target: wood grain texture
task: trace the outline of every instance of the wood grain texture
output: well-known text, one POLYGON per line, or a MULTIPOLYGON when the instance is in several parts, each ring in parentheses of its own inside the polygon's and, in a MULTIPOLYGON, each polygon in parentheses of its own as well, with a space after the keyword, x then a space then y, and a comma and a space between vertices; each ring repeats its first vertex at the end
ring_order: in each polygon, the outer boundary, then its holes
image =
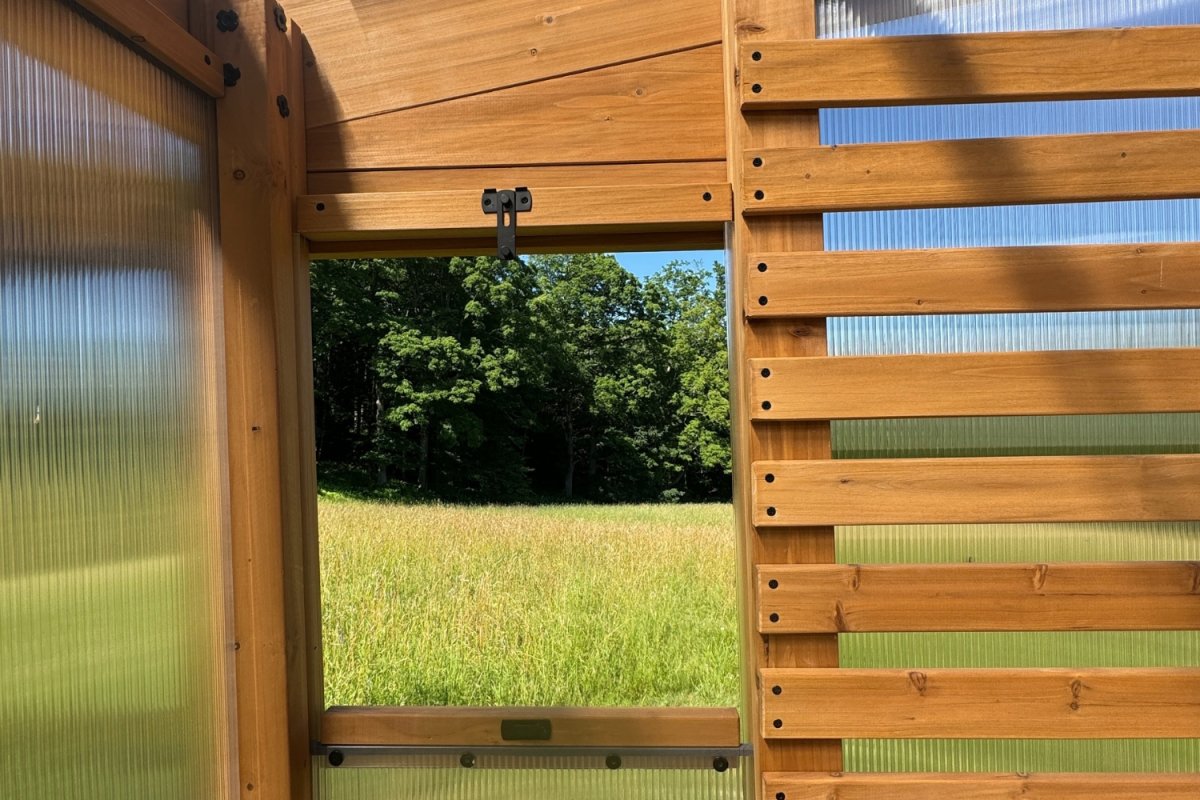
POLYGON ((1200 170, 1182 156, 1200 147, 1200 131, 1154 132, 953 140, 815 147, 747 148, 744 158, 748 175, 743 194, 748 214, 995 205, 1194 197, 1200 195, 1200 170), (762 158, 762 167, 751 166, 754 158, 762 158))
POLYGON ((885 418, 1162 413, 1200 411, 1200 348, 1053 351, 814 358, 767 358, 750 360, 751 413, 754 420, 859 419, 885 418))
POLYGON ((479 191, 487 187, 528 187, 536 194, 542 188, 579 187, 613 187, 728 183, 727 165, 724 158, 715 161, 633 164, 591 164, 521 167, 508 166, 446 169, 439 168, 321 172, 309 173, 308 190, 314 194, 370 193, 441 191, 469 189, 479 191))
MULTIPOLYGON (((720 229, 732 215, 731 188, 726 184, 641 187, 626 187, 620 202, 602 202, 605 190, 599 187, 547 187, 534 194, 532 211, 518 215, 518 246, 522 235, 641 232, 720 229)), ((426 238, 441 236, 495 238, 496 218, 481 209, 482 188, 451 191, 374 194, 311 195, 300 198, 297 204, 297 226, 300 233, 314 241, 328 240, 426 238)))
POLYGON ((930 524, 1021 522, 1180 521, 1200 520, 1200 455, 1129 455, 1121 456, 1058 456, 982 458, 925 458, 824 461, 764 461, 755 464, 754 520, 758 526, 930 524))
POLYGON ((782 796, 787 800, 944 800, 1193 800, 1200 791, 1200 775, 1192 773, 1156 773, 934 774, 905 773, 877 774, 833 774, 769 773, 764 776, 763 784, 766 797, 782 796))
POLYGON ((110 26, 133 44, 212 97, 223 97, 225 90, 221 59, 189 33, 179 3, 157 3, 150 0, 76 0, 80 5, 110 26))
MULTIPOLYGON (((518 252, 526 254, 594 253, 601 249, 607 252, 649 252, 691 250, 719 250, 725 243, 724 230, 709 229, 643 233, 597 233, 559 234, 531 236, 518 234, 518 252)), ((494 232, 489 236, 471 237, 410 238, 387 240, 322 241, 309 243, 309 252, 314 259, 365 258, 445 257, 496 254, 497 244, 494 232)))
POLYGON ((1200 668, 1146 669, 768 669, 762 671, 764 736, 771 738, 868 738, 1058 739, 1189 738, 1200 736, 1200 668))
POLYGON ((620 0, 589 0, 558 8, 530 0, 513 0, 501 9, 486 0, 371 2, 356 0, 291 0, 288 10, 305 28, 314 56, 308 79, 309 127, 316 127, 574 73, 721 41, 720 7, 711 0, 660 0, 653 8, 620 0))
POLYGON ((1200 245, 1193 243, 1171 243, 916 250, 851 251, 808 253, 751 253, 746 263, 746 314, 755 319, 819 314, 834 316, 1002 312, 1070 311, 1200 307, 1200 245))
POLYGON ((743 108, 804 108, 997 102, 1200 95, 1200 28, 1179 26, 836 39, 764 42, 741 47, 743 108))
POLYGON ((277 341, 288 321, 277 318, 283 303, 290 301, 276 281, 296 266, 295 238, 292 226, 293 181, 291 127, 276 111, 275 98, 289 87, 289 38, 275 28, 272 0, 208 0, 210 26, 218 8, 233 8, 241 17, 238 31, 213 38, 220 59, 241 65, 240 85, 216 105, 226 380, 233 621, 239 794, 245 800, 299 800, 310 792, 303 766, 308 749, 302 706, 290 705, 299 695, 293 683, 305 677, 289 670, 296 662, 289 657, 286 557, 289 523, 283 516, 285 469, 281 462, 285 420, 281 419, 280 352, 290 352, 291 343, 277 341))
POLYGON ((151 3, 156 6, 175 22, 182 27, 187 28, 189 24, 189 17, 190 5, 189 0, 150 0, 151 3))
MULTIPOLYGON (((321 718, 325 707, 320 592, 315 409, 309 252, 302 237, 290 230, 292 258, 290 266, 281 259, 274 264, 281 441, 281 472, 283 493, 285 605, 287 617, 288 695, 293 791, 302 793, 311 783, 312 761, 308 744, 319 739, 321 718)), ((287 119, 289 183, 283 211, 291 213, 291 199, 306 192, 304 81, 304 35, 296 21, 289 20, 286 33, 288 45, 285 62, 276 68, 286 70, 285 96, 294 99, 287 119)))
MULTIPOLYGON (((749 390, 744 367, 748 358, 828 355, 828 341, 824 318, 749 321, 742 307, 745 273, 734 268, 730 273, 731 417, 735 517, 738 529, 740 605, 743 639, 744 705, 748 717, 744 734, 754 747, 754 770, 745 770, 746 796, 758 796, 761 772, 776 770, 803 771, 840 769, 843 761, 840 741, 768 740, 761 736, 758 667, 834 667, 839 663, 837 635, 759 635, 755 628, 754 565, 761 563, 829 563, 835 561, 834 532, 831 527, 756 528, 751 464, 760 459, 830 459, 831 451, 830 425, 826 422, 752 426, 749 415, 749 390)), ((815 4, 790 0, 723 0, 726 52, 725 70, 730 180, 735 187, 735 215, 727 236, 727 264, 741 264, 750 252, 816 252, 824 247, 823 219, 816 215, 749 218, 745 216, 743 153, 746 148, 813 146, 819 145, 819 117, 815 111, 742 113, 738 99, 737 47, 740 43, 782 38, 816 38, 815 4)))
POLYGON ((737 747, 740 743, 738 710, 731 708, 463 708, 334 707, 323 716, 321 742, 326 745, 523 746, 706 747, 737 747), (501 735, 501 721, 511 719, 551 720, 552 738, 548 741, 505 741, 501 735))
POLYGON ((758 568, 759 630, 765 633, 977 631, 1200 630, 1200 564, 1189 562, 1134 562, 1122 563, 874 565, 763 565, 758 568))
MULTIPOLYGON (((430 105, 314 129, 309 136, 309 168, 314 171, 432 167, 466 167, 631 162, 720 160, 726 156, 720 46, 712 46, 430 105)), ((442 74, 459 74, 460 67, 442 74)))

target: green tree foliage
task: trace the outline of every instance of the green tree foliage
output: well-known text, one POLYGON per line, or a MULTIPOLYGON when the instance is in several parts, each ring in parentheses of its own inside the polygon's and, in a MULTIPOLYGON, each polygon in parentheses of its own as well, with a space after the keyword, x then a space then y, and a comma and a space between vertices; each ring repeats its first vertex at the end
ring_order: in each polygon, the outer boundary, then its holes
POLYGON ((729 498, 729 426, 724 277, 720 267, 674 262, 643 283, 607 255, 531 257, 522 263, 476 258, 317 262, 312 273, 315 376, 319 462, 410 493, 456 500, 525 501, 562 498, 606 502, 729 498))

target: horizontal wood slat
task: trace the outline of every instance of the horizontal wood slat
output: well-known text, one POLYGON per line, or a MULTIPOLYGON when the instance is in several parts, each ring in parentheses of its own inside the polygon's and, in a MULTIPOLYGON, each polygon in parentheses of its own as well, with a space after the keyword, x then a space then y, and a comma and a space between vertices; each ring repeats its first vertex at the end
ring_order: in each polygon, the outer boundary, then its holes
POLYGON ((1200 455, 1059 456, 980 458, 930 458, 760 462, 753 464, 755 525, 762 527, 881 524, 1132 521, 1184 521, 1200 519, 1200 455))
POLYGON ((411 745, 536 746, 692 747, 736 747, 740 745, 739 714, 734 708, 559 708, 336 707, 326 710, 321 723, 321 742, 326 745, 395 746, 411 745), (501 734, 501 721, 510 720, 550 720, 552 739, 526 742, 504 740, 501 734))
POLYGON ((1159 669, 762 669, 764 737, 771 739, 901 738, 1042 739, 1194 738, 1200 735, 1200 668, 1167 668, 1159 669))
POLYGON ((751 415, 754 420, 796 420, 1039 415, 1157 413, 1200 411, 1200 348, 1014 352, 997 353, 754 359, 750 361, 751 415))
POLYGON ((171 69, 205 93, 215 98, 224 96, 225 90, 222 61, 183 27, 163 7, 148 0, 78 0, 79 4, 111 27, 139 48, 171 69))
POLYGON ((549 187, 606 187, 607 191, 630 186, 705 184, 723 184, 728 182, 727 164, 723 159, 716 161, 634 164, 592 164, 522 167, 437 168, 311 172, 308 177, 308 192, 314 194, 416 192, 470 189, 480 191, 486 187, 527 187, 534 191, 549 187))
MULTIPOLYGON (((308 135, 308 166, 313 171, 335 170, 674 161, 722 160, 726 157, 720 45, 717 45, 516 87, 311 130, 308 135)), ((441 67, 442 75, 464 71, 441 67)))
MULTIPOLYGON (((517 238, 547 234, 642 232, 721 229, 732 216, 732 196, 729 184, 695 185, 624 187, 619 199, 614 197, 611 187, 547 187, 533 194, 533 210, 519 215, 517 238)), ((434 238, 441 236, 495 238, 496 218, 483 212, 480 204, 483 186, 477 190, 327 195, 310 195, 297 199, 298 232, 315 241, 366 239, 434 238)))
POLYGON ((1200 131, 1153 132, 956 140, 746 150, 745 214, 805 213, 809 212, 1175 198, 1200 196, 1200 169, 1182 155, 1200 148, 1200 131))
POLYGON ((880 251, 834 251, 807 253, 765 253, 750 256, 745 310, 749 317, 831 316, 1105 310, 1200 307, 1200 243, 1173 243, 880 251))
POLYGON ((759 630, 764 634, 850 632, 1200 630, 1200 563, 1184 562, 1116 563, 877 565, 765 565, 758 567, 759 630))
MULTIPOLYGON (((558 235, 518 236, 519 253, 527 254, 594 253, 601 249, 607 252, 646 252, 692 250, 719 250, 725 246, 724 231, 718 227, 704 230, 642 233, 587 233, 558 235)), ((411 238, 383 240, 322 241, 308 243, 311 257, 320 259, 367 258, 444 257, 496 254, 497 244, 494 233, 490 236, 472 237, 411 238)))
POLYGON ((653 13, 627 0, 596 0, 555 6, 534 0, 510 0, 499 14, 493 0, 406 0, 402 2, 364 2, 360 0, 290 0, 286 10, 303 24, 314 56, 307 78, 307 124, 313 127, 476 94, 708 44, 721 43, 721 7, 710 0, 658 0, 653 13))
POLYGON ((833 39, 765 42, 742 46, 740 57, 742 105, 748 109, 771 109, 1077 99, 1181 96, 1200 93, 1200 26, 1179 26, 833 39))
POLYGON ((768 773, 763 776, 765 797, 786 800, 1185 800, 1194 800, 1200 793, 1200 773, 1162 773, 930 774, 908 773, 854 774, 768 773))

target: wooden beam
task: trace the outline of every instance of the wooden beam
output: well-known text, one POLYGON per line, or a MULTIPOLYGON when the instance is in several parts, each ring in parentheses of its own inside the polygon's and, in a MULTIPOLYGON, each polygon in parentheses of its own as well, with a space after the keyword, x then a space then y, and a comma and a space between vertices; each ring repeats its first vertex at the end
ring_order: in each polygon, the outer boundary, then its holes
MULTIPOLYGON (((525 254, 550 254, 612 252, 647 252, 693 250, 720 250, 724 243, 724 231, 716 229, 654 233, 589 233, 558 235, 518 236, 519 252, 525 254)), ((394 258, 495 255, 497 248, 495 233, 490 236, 470 237, 411 238, 388 240, 322 241, 309 243, 309 254, 315 259, 394 258)))
POLYGON ((763 565, 758 568, 759 626, 760 632, 803 633, 851 632, 1200 630, 1200 562, 1133 562, 1119 563, 876 565, 763 565))
POLYGON ((764 776, 765 796, 792 800, 929 800, 934 797, 938 800, 1025 800, 1195 800, 1200 776, 1194 773, 1129 773, 993 774, 979 773, 957 774, 886 773, 878 774, 831 774, 769 773, 764 776))
POLYGON ((741 154, 747 149, 819 145, 819 119, 816 112, 759 112, 743 114, 738 99, 739 74, 736 55, 740 45, 775 38, 816 39, 816 4, 789 0, 723 0, 724 18, 726 115, 730 179, 735 188, 734 219, 727 236, 730 298, 731 422, 735 518, 738 529, 740 606, 743 652, 745 735, 754 747, 754 770, 746 770, 746 795, 760 797, 762 771, 835 771, 843 766, 840 741, 770 740, 761 735, 758 669, 765 667, 838 666, 837 635, 760 635, 756 629, 754 565, 765 563, 832 563, 835 559, 833 527, 758 528, 755 523, 752 466, 755 461, 774 459, 820 461, 831 458, 831 435, 829 422, 757 426, 750 424, 750 388, 745 378, 748 358, 826 356, 828 352, 825 319, 749 321, 744 308, 746 272, 739 268, 751 252, 815 252, 824 248, 823 220, 818 215, 747 217, 744 187, 748 178, 741 154))
POLYGON ((807 212, 1177 198, 1200 196, 1200 171, 1180 156, 1200 148, 1200 131, 1097 134, 845 145, 836 147, 758 147, 746 149, 744 166, 748 174, 742 197, 747 214, 796 213, 807 212))
POLYGON ((1172 97, 1200 94, 1200 27, 1176 26, 831 39, 764 42, 741 46, 743 109, 775 109, 1094 99, 1102 98, 1172 97))
POLYGON ((758 526, 931 524, 1025 522, 1184 521, 1200 519, 1200 455, 1127 455, 976 458, 920 458, 813 462, 797 461, 764 461, 755 464, 754 520, 758 526))
POLYGON ((233 9, 240 17, 237 31, 212 35, 220 59, 239 65, 243 77, 216 106, 218 157, 229 464, 232 579, 236 682, 236 724, 240 796, 245 800, 298 800, 311 794, 304 767, 308 763, 304 706, 288 704, 304 693, 293 685, 304 676, 288 669, 297 662, 288 655, 289 636, 286 569, 297 515, 284 515, 285 482, 296 464, 281 465, 281 452, 294 430, 280 406, 295 401, 294 366, 280 361, 295 353, 293 341, 281 341, 290 327, 287 317, 292 287, 280 283, 297 265, 292 223, 293 185, 291 125, 277 112, 276 97, 289 91, 289 37, 276 27, 273 0, 207 0, 208 24, 214 26, 217 9, 233 9))
POLYGON ((337 707, 327 710, 322 721, 321 742, 326 745, 512 746, 681 747, 736 747, 740 745, 739 716, 734 708, 461 708, 337 707), (550 740, 505 740, 501 728, 504 720, 546 720, 551 724, 550 740))
MULTIPOLYGON (((436 167, 469 167, 620 162, 693 161, 724 159, 725 147, 721 83, 721 47, 716 45, 402 111, 379 115, 312 130, 309 137, 309 167, 315 171, 436 167)), ((461 67, 441 73, 450 76, 467 70, 461 67)))
POLYGON ((660 0, 651 12, 626 0, 596 0, 552 7, 536 0, 511 0, 500 14, 491 0, 407 0, 403 3, 350 0, 290 0, 288 10, 304 25, 314 53, 308 84, 309 126, 317 127, 529 83, 721 42, 719 8, 710 0, 660 0))
POLYGON ((750 360, 751 414, 754 420, 867 419, 885 418, 1163 413, 1200 411, 1200 348, 1091 350, 814 358, 767 358, 750 360))
MULTIPOLYGON (((518 217, 518 236, 643 232, 678 232, 682 230, 715 230, 723 227, 732 215, 731 189, 728 184, 626 187, 618 193, 601 187, 547 187, 533 195, 533 210, 518 217)), ((496 216, 485 214, 481 206, 482 186, 480 190, 337 195, 310 195, 299 199, 297 206, 298 231, 312 241, 369 239, 436 238, 440 236, 495 238, 496 216)))
POLYGON ((1200 243, 1166 243, 916 250, 849 251, 810 253, 759 253, 748 256, 745 313, 754 319, 818 314, 831 316, 1193 308, 1200 307, 1200 243))
MULTIPOLYGON (((321 717, 325 708, 321 624, 315 412, 309 253, 303 238, 289 229, 292 258, 290 263, 281 258, 274 263, 274 287, 280 403, 281 487, 283 491, 284 561, 289 720, 293 791, 310 800, 306 789, 312 785, 310 743, 319 738, 321 717)), ((287 58, 275 67, 286 75, 283 93, 289 100, 290 114, 287 118, 289 186, 286 195, 279 198, 284 215, 292 214, 292 198, 306 192, 304 77, 303 59, 305 48, 303 32, 294 20, 287 20, 287 50, 271 49, 276 58, 287 58)), ((269 28, 268 35, 274 37, 276 28, 269 28)))
POLYGON ((721 160, 638 164, 593 164, 516 167, 507 166, 451 169, 437 168, 311 172, 308 178, 308 189, 312 194, 391 193, 462 190, 480 191, 486 187, 528 187, 535 193, 547 187, 605 187, 607 192, 617 187, 698 184, 728 184, 726 159, 721 160))
POLYGON ((107 24, 137 47, 213 98, 224 96, 225 90, 222 62, 218 56, 195 38, 158 4, 147 0, 75 0, 84 8, 107 24))
POLYGON ((1192 738, 1200 736, 1200 668, 1144 669, 768 669, 762 671, 764 735, 769 738, 964 739, 1091 739, 1192 738))

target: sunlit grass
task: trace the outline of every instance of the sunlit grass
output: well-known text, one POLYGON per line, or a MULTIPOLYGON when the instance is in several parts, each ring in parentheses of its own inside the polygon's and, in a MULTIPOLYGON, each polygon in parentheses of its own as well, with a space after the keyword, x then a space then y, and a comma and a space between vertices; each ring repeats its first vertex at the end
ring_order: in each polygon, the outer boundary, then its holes
POLYGON ((326 700, 331 705, 590 705, 607 706, 736 705, 739 687, 735 585, 735 542, 729 505, 486 507, 387 504, 325 496, 320 503, 322 590, 326 700))

